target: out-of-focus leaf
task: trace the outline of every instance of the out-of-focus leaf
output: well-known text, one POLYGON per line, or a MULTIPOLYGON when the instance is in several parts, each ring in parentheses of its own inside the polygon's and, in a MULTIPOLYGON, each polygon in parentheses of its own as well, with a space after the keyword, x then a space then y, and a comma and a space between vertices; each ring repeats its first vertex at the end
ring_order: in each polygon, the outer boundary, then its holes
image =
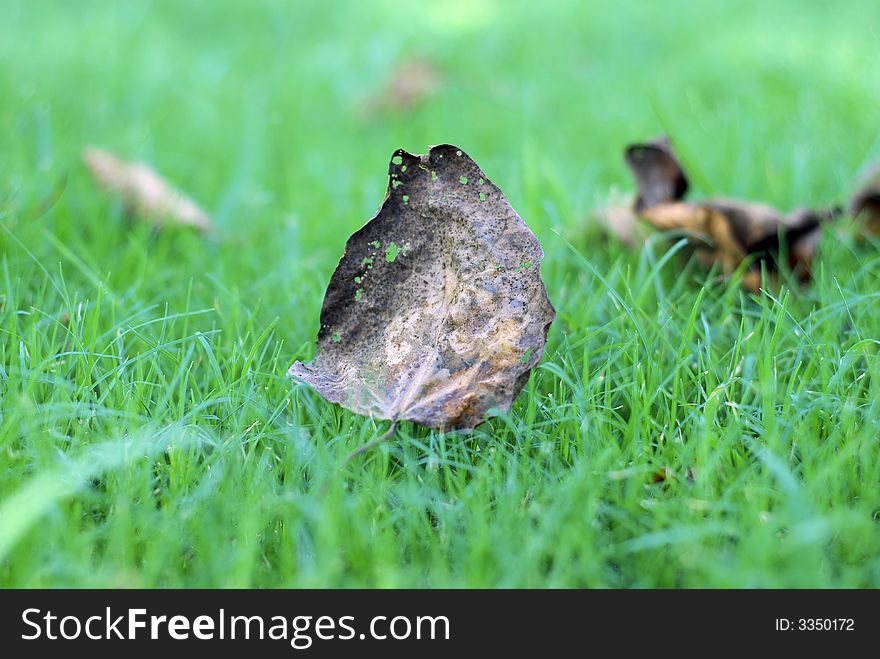
POLYGON ((657 205, 642 212, 641 216, 660 230, 679 230, 695 234, 699 241, 695 248, 697 259, 707 267, 717 262, 724 274, 731 275, 747 257, 752 259, 749 269, 743 279, 743 286, 756 293, 761 287, 760 275, 761 263, 769 270, 775 270, 783 239, 788 245, 791 267, 799 263, 809 267, 821 232, 821 222, 833 219, 837 214, 834 210, 822 211, 799 209, 785 216, 768 206, 724 200, 711 200, 703 203, 677 202, 657 205))
POLYGON ((624 155, 635 177, 638 195, 634 208, 638 215, 660 230, 676 230, 693 234, 697 239, 694 249, 696 258, 707 268, 718 262, 724 274, 732 274, 744 260, 751 259, 749 269, 743 277, 743 286, 755 292, 761 288, 760 272, 762 264, 770 271, 778 264, 782 242, 787 243, 791 265, 802 265, 807 273, 821 232, 821 223, 835 219, 842 212, 837 208, 818 210, 799 208, 786 215, 767 205, 726 199, 711 199, 699 202, 680 201, 687 189, 686 179, 667 140, 661 138, 653 142, 629 146, 624 155))
POLYGON ((670 480, 675 480, 675 474, 671 470, 666 467, 660 467, 652 472, 650 478, 650 482, 653 484, 663 483, 670 480))
POLYGON ((507 411, 542 355, 549 327, 555 316, 538 269, 543 256, 541 245, 499 190, 466 153, 452 145, 433 146, 426 155, 414 155, 400 149, 392 156, 388 192, 377 214, 348 240, 342 258, 329 283, 321 314, 316 357, 310 364, 294 363, 289 373, 314 387, 323 397, 358 413, 392 421, 405 420, 444 430, 475 427, 493 410, 507 411))
MULTIPOLYGON (((772 269, 781 252, 781 240, 785 241, 788 251, 788 264, 790 268, 801 267, 801 276, 804 280, 808 279, 810 267, 821 237, 823 224, 837 220, 842 214, 842 209, 838 206, 822 209, 798 208, 785 215, 780 215, 773 209, 768 207, 762 221, 752 221, 746 235, 746 248, 748 253, 758 261, 764 261, 772 269)), ((736 228, 736 219, 731 219, 732 224, 736 228)))
POLYGON ((880 234, 880 165, 873 168, 865 178, 859 189, 852 197, 850 203, 850 213, 854 218, 863 219, 865 229, 872 234, 880 234))
POLYGON ((170 224, 190 226, 206 232, 212 230, 211 221, 205 212, 190 198, 172 186, 156 172, 145 164, 125 162, 114 154, 95 148, 87 148, 83 154, 83 161, 101 187, 110 192, 119 195, 130 212, 157 225, 170 224))
POLYGON ((623 196, 613 191, 608 200, 594 211, 593 218, 599 222, 608 234, 612 235, 620 242, 630 248, 636 249, 643 244, 647 236, 644 223, 640 223, 634 209, 634 200, 632 196, 623 196))
POLYGON ((625 151, 625 160, 635 178, 638 192, 634 207, 637 212, 657 204, 681 200, 686 195, 689 183, 674 152, 666 135, 647 142, 628 146, 625 151))
POLYGON ((419 57, 403 60, 392 72, 389 78, 378 94, 368 100, 366 106, 367 112, 373 114, 383 112, 399 112, 408 111, 426 99, 440 87, 441 77, 436 68, 426 59, 419 57))

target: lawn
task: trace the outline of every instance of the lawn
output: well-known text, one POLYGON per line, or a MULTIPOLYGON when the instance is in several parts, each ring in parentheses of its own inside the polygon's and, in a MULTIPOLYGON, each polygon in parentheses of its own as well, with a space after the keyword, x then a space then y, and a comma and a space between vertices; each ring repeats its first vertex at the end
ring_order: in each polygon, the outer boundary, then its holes
POLYGON ((765 295, 752 295, 670 252, 676 242, 657 235, 636 252, 605 238, 590 217, 614 188, 632 188, 621 154, 624 145, 665 132, 671 135, 700 196, 721 194, 766 201, 783 209, 844 201, 865 165, 880 159, 880 5, 870 0, 844 3, 760 2, 508 2, 481 0, 400 2, 0 2, 0 523, 0 585, 7 587, 880 587, 880 243, 826 233, 808 287, 787 276, 765 295), (342 467, 346 454, 385 431, 390 424, 344 412, 285 374, 294 359, 311 360, 324 290, 348 236, 372 216, 385 194, 388 161, 396 147, 423 154, 429 144, 449 142, 470 153, 540 239, 546 254, 541 270, 557 314, 542 361, 511 411, 466 434, 443 434, 402 422, 394 440, 342 467), (83 148, 94 144, 150 163, 205 206, 219 230, 211 237, 174 227, 157 233, 96 187, 79 159, 83 148), (440 86, 410 107, 379 98, 397 64, 416 58, 432 63, 440 86))

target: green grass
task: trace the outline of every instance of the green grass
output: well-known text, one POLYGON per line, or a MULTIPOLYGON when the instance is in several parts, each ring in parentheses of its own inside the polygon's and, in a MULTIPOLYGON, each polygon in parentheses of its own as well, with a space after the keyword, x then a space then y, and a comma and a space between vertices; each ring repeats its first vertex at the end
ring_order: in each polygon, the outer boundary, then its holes
POLYGON ((0 586, 301 586, 880 587, 880 248, 826 235, 810 288, 788 286, 759 298, 679 260, 661 238, 633 254, 603 239, 586 218, 613 186, 630 187, 620 154, 624 144, 665 131, 672 135, 699 194, 730 194, 787 207, 844 200, 862 166, 880 156, 880 63, 876 56, 880 6, 872 0, 844 3, 610 2, 532 3, 435 0, 429 3, 141 2, 0 2, 0 352, 0 586), (558 313, 543 360, 509 415, 493 419, 468 436, 444 435, 402 423, 398 439, 338 471, 345 455, 389 426, 342 411, 285 376, 291 361, 312 357, 323 291, 348 235, 372 216, 385 191, 387 161, 397 146, 416 152, 445 141, 465 148, 501 188, 545 246, 544 279, 558 313), (156 235, 96 190, 77 159, 88 143, 149 161, 206 206, 221 230, 215 239, 173 229, 156 235), (370 115, 362 111, 397 62, 411 54, 430 58, 443 73, 442 89, 416 108, 370 115))

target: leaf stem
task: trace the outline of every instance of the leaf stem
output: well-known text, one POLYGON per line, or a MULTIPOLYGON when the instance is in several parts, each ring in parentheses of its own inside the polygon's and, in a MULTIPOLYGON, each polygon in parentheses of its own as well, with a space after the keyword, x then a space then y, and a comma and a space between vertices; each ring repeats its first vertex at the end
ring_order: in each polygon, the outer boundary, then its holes
MULTIPOLYGON (((345 459, 336 472, 336 475, 348 466, 354 458, 374 448, 391 439, 394 435, 398 426, 398 421, 394 420, 388 430, 378 437, 352 451, 345 459)), ((324 483, 319 491, 318 496, 319 500, 324 498, 328 491, 334 477, 330 476, 324 483)))
POLYGON ((379 446, 393 437, 398 427, 398 421, 394 420, 387 431, 375 439, 359 447, 353 451, 347 456, 342 465, 342 469, 348 466, 354 458, 379 446))

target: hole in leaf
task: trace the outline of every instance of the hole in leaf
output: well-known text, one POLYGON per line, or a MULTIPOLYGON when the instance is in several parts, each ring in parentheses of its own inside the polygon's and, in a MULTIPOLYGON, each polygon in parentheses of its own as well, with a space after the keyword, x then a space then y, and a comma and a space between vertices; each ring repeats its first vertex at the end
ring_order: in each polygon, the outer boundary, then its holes
POLYGON ((401 165, 403 161, 402 156, 398 155, 397 155, 392 158, 392 163, 396 165, 401 165))
POLYGON ((387 247, 385 256, 386 261, 390 263, 395 261, 400 251, 398 247, 395 242, 390 242, 387 247))
POLYGON ((468 183, 468 180, 466 176, 462 175, 459 180, 462 185, 464 185, 468 183))

